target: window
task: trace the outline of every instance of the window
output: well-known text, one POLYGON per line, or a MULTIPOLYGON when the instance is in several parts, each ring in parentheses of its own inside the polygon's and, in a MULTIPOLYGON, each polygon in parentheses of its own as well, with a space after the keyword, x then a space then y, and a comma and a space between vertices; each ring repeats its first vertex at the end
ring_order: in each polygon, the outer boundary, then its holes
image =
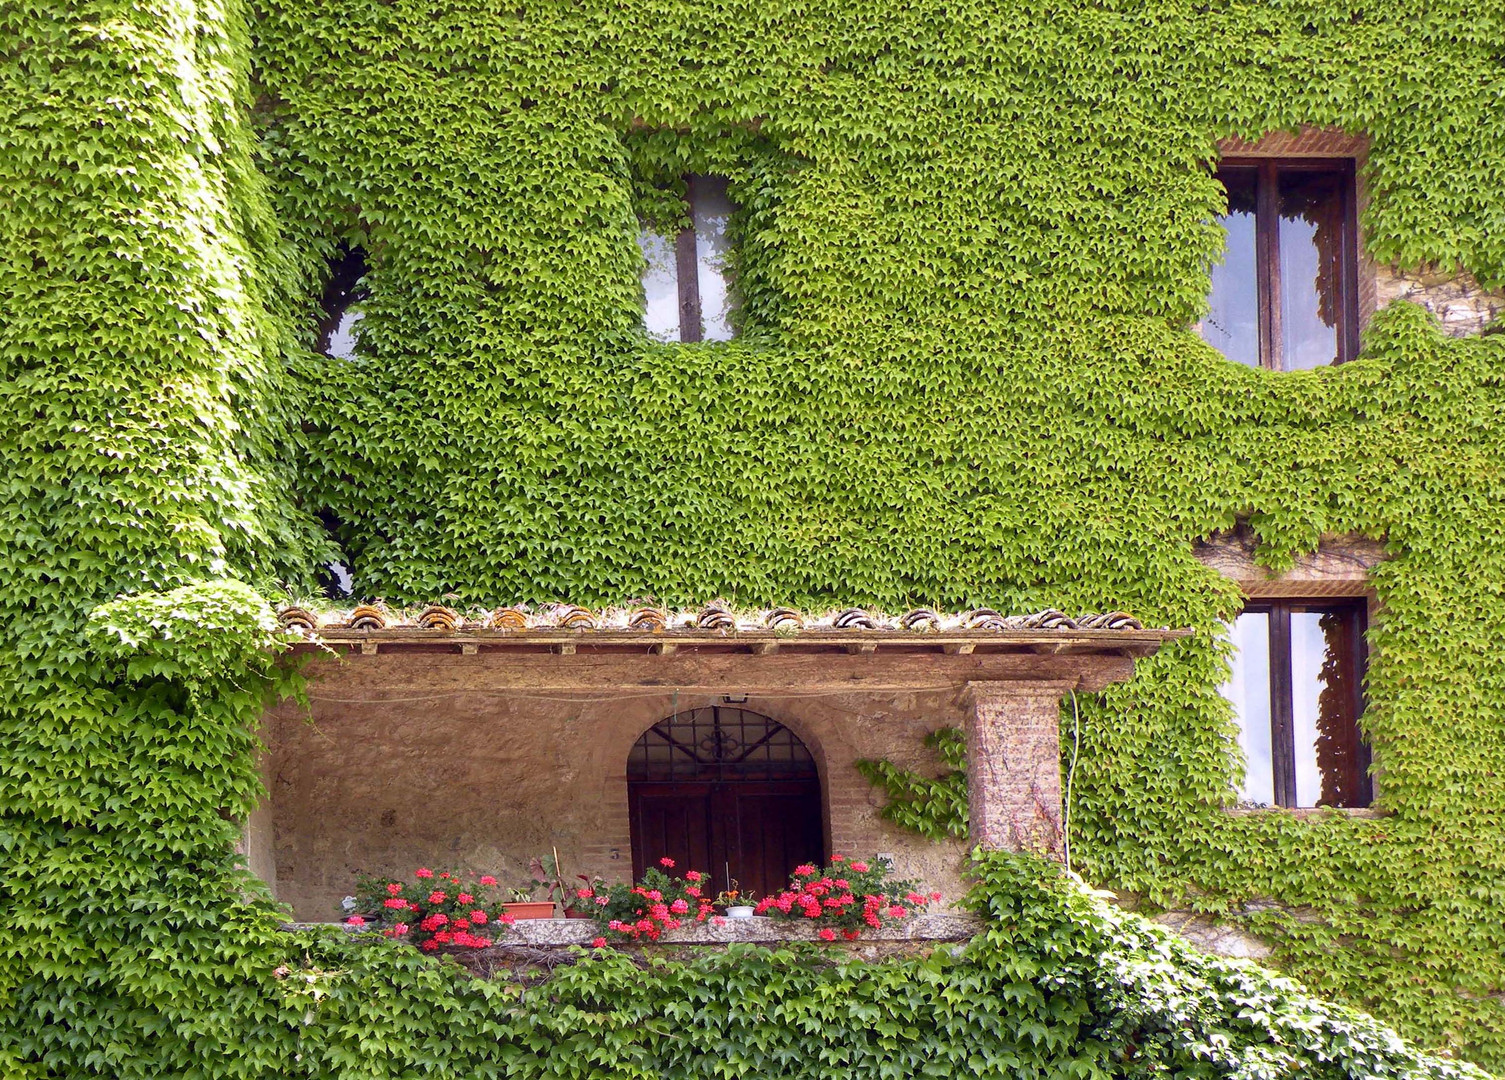
POLYGON ((1288 807, 1365 807, 1372 801, 1368 750, 1357 724, 1363 709, 1362 681, 1365 664, 1365 601, 1293 600, 1252 601, 1236 620, 1229 635, 1235 647, 1231 676, 1221 691, 1233 703, 1240 727, 1240 742, 1247 763, 1241 798, 1252 803, 1288 807))
POLYGON ((1352 159, 1229 159, 1216 174, 1228 192, 1228 212, 1220 220, 1227 233, 1225 260, 1213 266, 1210 311, 1200 326, 1204 339, 1233 361, 1280 371, 1305 369, 1353 359, 1358 349, 1357 261, 1355 171, 1352 159))
POLYGON ((357 326, 363 314, 359 305, 371 295, 364 281, 367 268, 364 250, 342 244, 330 263, 330 276, 321 301, 323 316, 319 325, 316 350, 336 359, 351 360, 356 354, 358 339, 357 326))
POLYGON ((729 340, 733 335, 730 316, 734 298, 726 276, 727 228, 733 209, 726 178, 707 176, 686 177, 687 216, 691 224, 670 238, 644 227, 638 239, 645 261, 642 277, 645 296, 645 325, 651 335, 662 340, 688 342, 729 340))

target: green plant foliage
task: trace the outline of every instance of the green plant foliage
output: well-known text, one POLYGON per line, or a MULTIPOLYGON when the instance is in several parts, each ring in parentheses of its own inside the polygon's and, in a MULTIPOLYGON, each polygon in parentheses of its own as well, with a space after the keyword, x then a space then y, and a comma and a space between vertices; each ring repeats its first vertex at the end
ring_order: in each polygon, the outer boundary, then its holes
POLYGON ((885 793, 887 801, 880 812, 885 819, 934 840, 966 838, 968 830, 968 798, 965 735, 959 728, 950 727, 936 730, 925 736, 923 745, 935 751, 945 770, 933 777, 898 767, 885 760, 859 760, 854 764, 862 776, 885 793))
POLYGON ((469 981, 393 945, 318 938, 297 955, 229 845, 259 793, 254 726, 267 698, 289 691, 263 596, 307 594, 315 565, 340 549, 364 595, 403 601, 663 600, 1126 610, 1197 634, 1141 664, 1135 680, 1084 702, 1072 853, 1090 880, 1249 924, 1278 944, 1280 963, 1318 992, 1372 1010, 1413 1039, 1495 1067, 1505 1063, 1505 665, 1500 664, 1505 336, 1446 340, 1420 309, 1400 304, 1372 319, 1357 363, 1285 376, 1226 364, 1187 329, 1203 305, 1222 194, 1206 170, 1216 139, 1315 124, 1368 133, 1366 249, 1379 262, 1436 263, 1505 284, 1505 24, 1461 0, 1409 6, 1364 0, 807 3, 262 1, 252 10, 186 0, 23 0, 0 8, 0 893, 0 1073, 9 1076, 681 1075, 829 1070, 1130 1073, 1281 1075, 1293 1053, 1316 1075, 1431 1073, 1361 1020, 1279 989, 1238 1015, 1239 975, 1146 937, 1118 952, 1076 916, 1043 924, 984 886, 994 930, 970 960, 824 966, 799 953, 745 954, 643 977, 618 957, 583 963, 538 992, 469 981), (1366 712, 1385 818, 1226 814, 1236 772, 1218 626, 1238 597, 1191 555, 1194 541, 1242 520, 1278 567, 1334 532, 1385 538, 1366 712), (674 177, 695 169, 731 178, 741 335, 728 345, 656 345, 640 329, 636 215, 666 221, 674 177), (342 363, 310 353, 326 257, 343 241, 364 247, 371 269, 357 358, 342 363), (1143 1013, 1100 982, 1111 969, 1147 995, 1143 1013))

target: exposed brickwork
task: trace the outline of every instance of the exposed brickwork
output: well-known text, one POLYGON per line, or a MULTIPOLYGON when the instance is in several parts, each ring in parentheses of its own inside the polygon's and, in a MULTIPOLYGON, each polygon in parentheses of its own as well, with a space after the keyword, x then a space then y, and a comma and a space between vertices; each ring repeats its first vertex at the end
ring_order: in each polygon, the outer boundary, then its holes
POLYGON ((1072 688, 1068 683, 973 683, 969 689, 971 707, 966 725, 969 762, 969 810, 972 843, 986 848, 1033 851, 1059 858, 1063 842, 1059 736, 1060 698, 1072 688))
POLYGON ((1272 132, 1252 141, 1235 138, 1220 140, 1217 145, 1222 156, 1314 157, 1350 157, 1362 162, 1368 155, 1369 141, 1366 136, 1331 129, 1304 127, 1295 132, 1272 132))

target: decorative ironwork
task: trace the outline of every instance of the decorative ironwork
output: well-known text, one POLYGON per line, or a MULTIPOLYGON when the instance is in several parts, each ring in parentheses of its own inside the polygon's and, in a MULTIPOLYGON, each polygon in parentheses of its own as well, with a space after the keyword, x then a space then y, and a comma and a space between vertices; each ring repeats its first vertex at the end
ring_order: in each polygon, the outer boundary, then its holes
POLYGON ((802 741, 784 726, 766 716, 738 708, 716 706, 678 713, 653 725, 633 746, 628 762, 627 779, 637 781, 703 780, 708 781, 770 780, 818 778, 815 762, 802 741))

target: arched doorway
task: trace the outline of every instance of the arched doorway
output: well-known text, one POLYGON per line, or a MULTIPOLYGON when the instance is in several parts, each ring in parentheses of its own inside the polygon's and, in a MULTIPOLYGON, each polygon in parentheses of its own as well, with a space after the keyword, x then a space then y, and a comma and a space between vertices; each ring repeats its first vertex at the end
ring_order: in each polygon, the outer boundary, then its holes
POLYGON ((661 857, 674 858, 678 867, 709 871, 717 890, 726 888, 729 878, 762 896, 778 890, 799 863, 824 861, 820 782, 814 759, 798 737, 771 718, 739 708, 718 706, 674 714, 645 731, 630 752, 627 770, 634 877, 638 877, 661 857))

